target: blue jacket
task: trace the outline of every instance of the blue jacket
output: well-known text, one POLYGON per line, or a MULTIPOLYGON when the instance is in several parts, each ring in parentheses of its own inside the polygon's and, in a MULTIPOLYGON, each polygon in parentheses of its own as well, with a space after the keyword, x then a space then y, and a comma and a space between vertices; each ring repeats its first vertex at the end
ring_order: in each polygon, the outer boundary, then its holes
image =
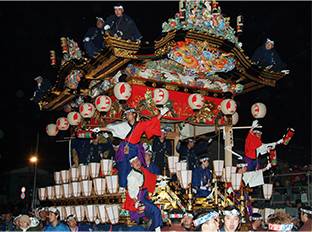
POLYGON ((44 230, 45 231, 70 231, 69 227, 66 225, 60 222, 61 223, 59 223, 54 227, 50 224, 45 227, 44 230))
POLYGON ((204 168, 200 167, 195 169, 194 168, 192 175, 192 187, 197 191, 196 196, 197 197, 206 197, 211 193, 210 188, 207 187, 207 183, 208 185, 211 179, 213 177, 209 168, 202 169, 204 168), (203 187, 205 188, 207 189, 203 189, 203 187), (201 188, 202 186, 202 190, 201 188))
POLYGON ((160 175, 160 170, 156 164, 152 162, 147 168, 150 172, 156 175, 160 175))

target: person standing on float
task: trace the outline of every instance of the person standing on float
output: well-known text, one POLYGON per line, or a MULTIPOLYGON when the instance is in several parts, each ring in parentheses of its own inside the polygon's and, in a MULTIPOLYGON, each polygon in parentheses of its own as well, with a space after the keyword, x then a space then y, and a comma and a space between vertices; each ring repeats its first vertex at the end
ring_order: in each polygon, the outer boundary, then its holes
POLYGON ((108 131, 112 132, 113 136, 119 138, 123 140, 120 144, 118 149, 115 155, 115 160, 117 165, 119 181, 120 190, 123 192, 127 185, 127 177, 131 170, 131 166, 129 160, 136 156, 138 157, 142 165, 146 168, 145 157, 145 150, 143 146, 140 142, 141 137, 145 133, 148 139, 154 136, 161 136, 161 129, 160 118, 168 112, 168 108, 165 107, 160 110, 160 114, 148 120, 142 121, 144 120, 137 121, 137 113, 135 109, 129 109, 124 112, 127 121, 108 124, 105 129, 104 127, 99 130, 104 131, 108 131))

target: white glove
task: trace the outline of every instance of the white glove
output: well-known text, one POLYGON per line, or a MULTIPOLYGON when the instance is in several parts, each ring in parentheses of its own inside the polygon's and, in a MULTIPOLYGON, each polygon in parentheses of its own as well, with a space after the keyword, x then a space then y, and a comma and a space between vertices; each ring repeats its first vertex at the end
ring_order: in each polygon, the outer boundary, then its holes
POLYGON ((120 187, 119 190, 120 193, 123 193, 127 190, 123 187, 120 187))
POLYGON ((101 131, 99 127, 95 128, 94 127, 91 131, 95 133, 97 133, 101 131))
POLYGON ((194 188, 192 188, 192 191, 195 195, 197 192, 198 191, 194 188))
POLYGON ((278 144, 282 144, 283 143, 283 139, 281 139, 276 142, 278 144))
POLYGON ((268 163, 266 167, 264 168, 264 172, 265 171, 269 170, 272 166, 271 163, 268 163))
POLYGON ((106 140, 109 136, 109 134, 107 133, 103 133, 104 138, 106 138, 106 140))
POLYGON ((258 125, 259 127, 258 120, 254 120, 252 123, 252 129, 256 128, 258 125))
POLYGON ((160 109, 160 113, 163 117, 169 110, 167 107, 164 107, 160 109))
POLYGON ((290 73, 290 70, 282 70, 281 73, 288 74, 290 73))
POLYGON ((207 187, 205 186, 201 186, 200 189, 203 190, 207 190, 207 187))
POLYGON ((104 28, 105 31, 110 29, 110 25, 105 25, 104 28))

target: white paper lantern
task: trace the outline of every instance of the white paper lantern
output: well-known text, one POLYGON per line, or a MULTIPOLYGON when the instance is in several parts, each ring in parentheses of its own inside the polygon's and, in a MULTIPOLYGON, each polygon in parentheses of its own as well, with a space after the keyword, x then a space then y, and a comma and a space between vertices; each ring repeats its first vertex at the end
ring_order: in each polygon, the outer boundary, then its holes
POLYGON ((99 175, 100 167, 100 163, 92 162, 93 163, 89 163, 88 165, 91 178, 97 178, 99 175))
POLYGON ((108 159, 103 159, 100 161, 101 169, 102 174, 106 176, 107 175, 111 175, 113 165, 113 161, 108 159))
POLYGON ((95 101, 95 105, 96 109, 100 112, 108 112, 110 110, 112 102, 111 98, 109 96, 101 95, 103 96, 98 96, 95 101))
POLYGON ((63 206, 56 206, 56 207, 58 210, 60 214, 60 220, 65 220, 66 217, 65 212, 66 214, 65 209, 63 206))
POLYGON ((131 88, 130 84, 129 84, 125 82, 118 82, 114 87, 114 93, 115 97, 119 100, 128 100, 131 96, 132 92, 132 88, 131 88))
POLYGON ((179 173, 181 173, 181 180, 180 185, 181 183, 182 188, 186 189, 190 187, 192 179, 192 171, 190 170, 183 170, 179 173))
POLYGON ((42 201, 46 200, 47 197, 46 188, 38 188, 38 196, 40 201, 42 201))
POLYGON ((232 125, 236 125, 237 124, 239 120, 239 116, 237 112, 235 112, 232 116, 232 125))
POLYGON ((93 179, 93 185, 95 190, 95 194, 99 196, 99 195, 103 195, 105 193, 106 187, 106 183, 105 178, 97 178, 93 179))
POLYGON ((99 218, 101 223, 105 223, 108 222, 108 217, 106 211, 106 205, 102 204, 101 205, 97 205, 98 213, 98 218, 99 218))
POLYGON ((46 187, 47 196, 48 200, 52 200, 55 199, 55 195, 54 186, 50 186, 46 187))
POLYGON ((61 184, 62 182, 61 177, 61 173, 59 172, 54 172, 54 180, 55 184, 61 184))
POLYGON ((221 110, 224 115, 232 115, 236 112, 237 106, 235 101, 231 99, 226 99, 221 102, 221 110))
POLYGON ((175 156, 168 156, 168 165, 170 173, 174 174, 175 172, 176 174, 176 166, 179 160, 179 157, 175 156))
POLYGON ((80 113, 76 112, 70 112, 69 114, 68 112, 67 119, 70 125, 76 126, 79 125, 80 121, 81 123, 81 117, 80 113))
POLYGON ((188 103, 190 107, 194 110, 198 110, 202 108, 204 104, 204 97, 200 94, 191 94, 188 98, 188 103))
POLYGON ((106 176, 105 180, 106 179, 108 193, 114 194, 112 193, 117 193, 118 189, 118 177, 117 175, 114 175, 110 176, 106 176))
POLYGON ((62 185, 56 185, 54 186, 55 196, 56 199, 61 199, 63 196, 63 189, 62 185))
POLYGON ((153 100, 156 105, 161 105, 159 106, 166 104, 169 98, 169 93, 166 89, 162 88, 156 88, 158 89, 154 89, 153 94, 153 100))
POLYGON ((80 164, 78 168, 79 168, 80 178, 83 180, 87 180, 89 176, 89 170, 88 165, 84 165, 80 164))
POLYGON ((74 197, 80 197, 81 193, 81 183, 79 182, 72 182, 71 185, 72 192, 74 197))
POLYGON ((176 170, 178 171, 187 170, 187 162, 185 161, 179 161, 181 162, 177 162, 176 165, 176 170))
POLYGON ((67 217, 72 214, 73 214, 72 206, 65 206, 64 209, 65 209, 65 213, 66 217, 67 217))
POLYGON ((80 105, 79 110, 80 113, 83 118, 89 118, 93 117, 93 116, 95 112, 95 108, 93 104, 89 103, 84 103, 80 105))
POLYGON ((90 180, 83 180, 82 182, 81 180, 82 191, 82 195, 85 197, 91 196, 92 190, 92 181, 90 180))
POLYGON ((263 184, 263 194, 265 199, 268 200, 271 198, 273 189, 273 184, 263 184))
POLYGON ((61 117, 57 119, 56 123, 58 130, 64 131, 68 129, 69 127, 69 123, 66 117, 61 117))
POLYGON ((46 128, 46 133, 50 136, 56 136, 58 132, 58 128, 57 128, 56 124, 48 124, 46 128))
POLYGON ((77 205, 75 206, 74 207, 75 211, 75 215, 77 219, 78 222, 80 222, 84 220, 85 214, 84 206, 82 205, 77 205))
POLYGON ((61 179, 62 183, 68 183, 69 181, 69 171, 67 170, 63 170, 59 173, 61 174, 61 179))
POLYGON ((231 180, 232 188, 235 190, 239 190, 241 185, 242 175, 243 174, 237 173, 232 173, 231 176, 231 180))
POLYGON ((217 177, 221 177, 222 175, 224 164, 224 160, 213 160, 213 164, 214 172, 217 177))
POLYGON ((75 167, 71 167, 69 171, 70 179, 72 182, 78 181, 79 179, 79 169, 75 167))
POLYGON ((252 105, 251 110, 252 116, 257 119, 264 118, 266 114, 267 110, 265 105, 262 103, 256 103, 252 105))
POLYGON ((236 173, 236 166, 226 166, 225 169, 225 178, 226 182, 231 182, 231 175, 232 173, 236 173))
POLYGON ((119 205, 114 204, 112 205, 106 205, 106 212, 110 222, 112 223, 110 224, 117 224, 119 221, 119 205))
POLYGON ((66 183, 66 184, 61 185, 63 186, 63 189, 64 197, 68 199, 68 198, 72 197, 72 193, 71 184, 66 183))
POLYGON ((89 222, 94 222, 96 218, 97 214, 96 207, 95 205, 88 205, 86 206, 85 207, 86 217, 89 222))

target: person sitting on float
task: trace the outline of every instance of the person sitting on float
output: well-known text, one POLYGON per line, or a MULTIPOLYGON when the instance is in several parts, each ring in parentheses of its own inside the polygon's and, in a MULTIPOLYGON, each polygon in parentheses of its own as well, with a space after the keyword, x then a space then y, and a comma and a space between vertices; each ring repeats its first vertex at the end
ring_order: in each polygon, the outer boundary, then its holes
POLYGON ((301 227, 299 231, 311 231, 312 229, 312 207, 308 206, 305 206, 300 208, 300 220, 304 223, 302 227, 301 227))
POLYGON ((199 167, 194 169, 192 173, 192 185, 193 189, 192 189, 195 194, 196 197, 207 197, 211 193, 211 189, 210 184, 211 184, 212 174, 209 168, 209 158, 207 154, 203 154, 199 159, 200 163, 199 167))
POLYGON ((251 227, 249 231, 251 232, 254 231, 264 231, 264 229, 262 225, 263 223, 263 218, 261 214, 259 213, 254 213, 250 216, 250 221, 251 223, 250 227, 251 227))
POLYGON ((197 216, 195 220, 193 220, 194 226, 196 227, 196 231, 209 232, 216 232, 220 231, 219 226, 220 228, 220 222, 219 213, 215 210, 212 209, 208 211, 208 212, 200 214, 201 215, 197 216))
MULTIPOLYGON (((292 231, 293 227, 292 219, 290 215, 284 212, 283 212, 280 211, 273 214, 268 217, 268 231, 276 231, 285 232, 292 231)), ((308 230, 311 231, 311 228, 308 230)))
POLYGON ((130 211, 130 218, 138 223, 140 218, 144 216, 152 220, 152 222, 149 228, 149 231, 160 231, 160 227, 162 226, 162 221, 161 212, 159 208, 153 204, 153 203, 149 198, 149 194, 151 194, 155 191, 157 176, 146 169, 142 165, 138 157, 134 156, 130 161, 132 169, 127 177, 127 185, 126 198, 124 203, 123 208, 130 211))
POLYGON ((118 150, 115 155, 115 159, 118 172, 120 190, 124 192, 124 189, 127 185, 127 177, 131 170, 131 168, 129 160, 136 156, 138 157, 142 165, 146 168, 145 157, 145 152, 143 146, 140 142, 141 136, 145 133, 148 139, 154 136, 160 136, 161 132, 161 127, 160 122, 160 118, 168 112, 168 108, 164 107, 160 111, 159 115, 156 116, 149 120, 142 121, 144 120, 137 121, 138 115, 135 109, 131 108, 126 110, 124 113, 127 121, 125 122, 118 122, 109 124, 104 128, 97 128, 95 132, 104 131, 108 131, 112 132, 113 136, 119 138, 123 140, 119 145, 118 150))
POLYGON ((145 158, 146 168, 152 173, 156 175, 161 175, 160 170, 157 165, 153 162, 153 153, 151 149, 151 146, 145 143, 144 142, 143 146, 145 150, 145 158))
POLYGON ((221 227, 220 232, 234 232, 239 230, 239 228, 241 220, 241 215, 238 209, 234 206, 228 206, 223 209, 222 213, 224 217, 223 220, 224 220, 224 224, 222 228, 221 227))

